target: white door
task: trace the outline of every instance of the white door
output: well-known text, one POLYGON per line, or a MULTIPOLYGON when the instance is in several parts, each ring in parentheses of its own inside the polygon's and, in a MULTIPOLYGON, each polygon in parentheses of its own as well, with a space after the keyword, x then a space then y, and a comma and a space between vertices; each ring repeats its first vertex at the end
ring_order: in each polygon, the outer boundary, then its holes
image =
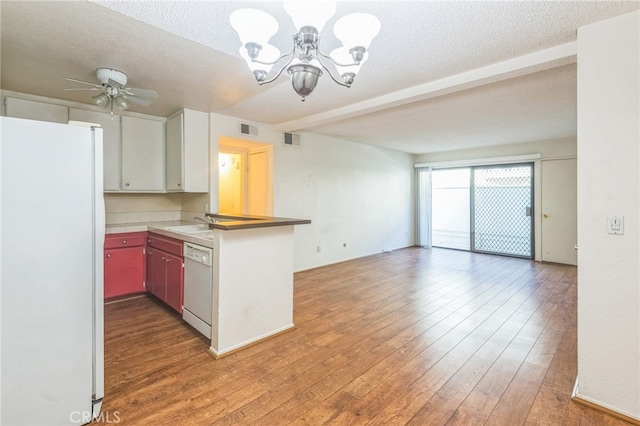
POLYGON ((577 159, 563 159, 561 160, 548 160, 542 161, 542 183, 541 188, 542 196, 541 221, 542 245, 542 261, 577 265, 577 253, 574 247, 577 243, 577 159))

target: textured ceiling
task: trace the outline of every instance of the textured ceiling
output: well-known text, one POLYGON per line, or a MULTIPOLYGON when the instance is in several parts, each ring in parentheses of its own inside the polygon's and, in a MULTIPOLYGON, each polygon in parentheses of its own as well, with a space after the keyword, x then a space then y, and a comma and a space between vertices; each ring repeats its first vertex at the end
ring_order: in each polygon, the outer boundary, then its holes
POLYGON ((546 52, 564 44, 570 52, 578 27, 640 8, 640 2, 541 2, 537 1, 495 2, 360 1, 338 2, 337 14, 330 20, 321 34, 325 52, 339 45, 329 30, 340 16, 360 10, 376 15, 382 23, 381 31, 370 47, 370 56, 350 90, 336 85, 324 75, 314 93, 302 104, 284 76, 270 85, 258 86, 238 53, 240 43, 227 18, 232 11, 244 7, 257 7, 270 13, 280 21, 280 32, 271 41, 286 51, 295 28, 280 2, 213 1, 101 1, 47 2, 1 1, 0 5, 1 23, 1 87, 5 89, 89 103, 92 92, 62 90, 78 86, 62 79, 68 77, 95 82, 95 68, 113 67, 129 74, 129 86, 156 90, 161 97, 149 108, 136 107, 131 110, 166 116, 184 107, 236 116, 288 130, 312 131, 351 140, 416 153, 575 136, 576 121, 575 56, 546 54, 539 60, 534 52, 546 52), (515 58, 533 54, 532 64, 517 66, 515 58))

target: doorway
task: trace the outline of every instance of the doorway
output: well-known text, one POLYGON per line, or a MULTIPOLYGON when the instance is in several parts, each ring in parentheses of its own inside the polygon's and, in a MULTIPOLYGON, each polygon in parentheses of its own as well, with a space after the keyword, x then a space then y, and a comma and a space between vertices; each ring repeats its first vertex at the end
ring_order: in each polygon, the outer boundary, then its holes
POLYGON ((228 137, 219 137, 219 155, 218 204, 220 213, 257 215, 258 216, 273 216, 273 146, 269 144, 228 137))
POLYGON ((432 246, 467 250, 478 252, 528 258, 533 258, 533 163, 523 164, 467 167, 451 169, 438 169, 432 171, 432 201, 431 206, 432 228, 432 246))

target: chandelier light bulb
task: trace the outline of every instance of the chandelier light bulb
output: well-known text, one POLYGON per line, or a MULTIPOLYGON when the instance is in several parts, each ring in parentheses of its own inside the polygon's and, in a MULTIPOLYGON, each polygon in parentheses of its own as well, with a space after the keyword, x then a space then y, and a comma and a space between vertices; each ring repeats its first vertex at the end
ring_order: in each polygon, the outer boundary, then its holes
POLYGON ((381 26, 380 21, 372 15, 364 13, 354 13, 341 18, 334 24, 334 34, 342 43, 344 47, 351 48, 359 46, 368 49, 374 37, 379 33, 381 26))
POLYGON ((264 46, 268 43, 271 37, 278 31, 279 25, 277 21, 272 16, 265 12, 255 9, 240 9, 233 12, 230 16, 230 21, 231 25, 237 33, 243 45, 250 43, 256 43, 264 46))
POLYGON ((336 1, 285 1, 284 6, 285 10, 293 20, 297 32, 304 26, 310 26, 316 28, 317 32, 321 32, 327 22, 336 12, 336 1))

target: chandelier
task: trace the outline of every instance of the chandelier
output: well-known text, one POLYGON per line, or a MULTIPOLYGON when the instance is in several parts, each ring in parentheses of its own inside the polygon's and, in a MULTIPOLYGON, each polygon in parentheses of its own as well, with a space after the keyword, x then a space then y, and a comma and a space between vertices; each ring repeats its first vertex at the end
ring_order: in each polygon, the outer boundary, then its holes
POLYGON ((308 2, 304 1, 283 2, 285 10, 293 20, 297 33, 293 35, 292 49, 287 53, 281 55, 279 49, 269 43, 270 38, 278 31, 279 25, 275 18, 265 12, 255 9, 239 9, 230 14, 230 22, 241 40, 240 55, 246 61, 260 85, 274 82, 286 69, 291 78, 293 88, 303 101, 316 87, 319 77, 323 75, 323 70, 338 84, 345 87, 350 87, 361 66, 368 58, 368 49, 371 42, 380 30, 380 21, 370 14, 360 13, 349 14, 337 20, 334 26, 334 34, 344 45, 327 54, 320 50, 320 33, 329 19, 336 13, 336 3, 327 1, 308 2), (279 63, 283 63, 273 75, 269 75, 272 67, 279 63), (333 72, 327 67, 327 62, 336 68, 333 72))

